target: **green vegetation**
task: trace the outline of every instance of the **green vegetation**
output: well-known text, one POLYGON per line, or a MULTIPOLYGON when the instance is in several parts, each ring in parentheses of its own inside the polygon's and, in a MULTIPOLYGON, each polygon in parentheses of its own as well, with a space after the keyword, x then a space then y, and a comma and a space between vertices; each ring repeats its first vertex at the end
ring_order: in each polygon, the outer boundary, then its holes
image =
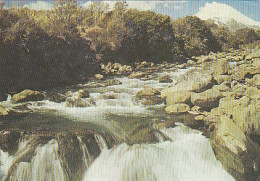
POLYGON ((169 16, 159 14, 149 11, 139 11, 135 9, 128 9, 126 2, 117 2, 112 10, 108 10, 108 5, 103 2, 96 2, 86 9, 78 6, 74 0, 61 0, 56 2, 55 8, 51 11, 35 11, 24 8, 18 9, 4 9, 0 8, 0 81, 0 92, 13 91, 21 90, 25 88, 38 89, 84 81, 93 73, 99 72, 99 65, 100 61, 110 61, 130 64, 136 61, 152 61, 158 63, 165 61, 178 61, 178 56, 183 55, 187 57, 196 56, 229 49, 230 48, 237 48, 241 45, 254 42, 259 40, 259 33, 251 29, 243 29, 233 33, 224 28, 203 21, 196 17, 187 17, 173 21, 169 16))

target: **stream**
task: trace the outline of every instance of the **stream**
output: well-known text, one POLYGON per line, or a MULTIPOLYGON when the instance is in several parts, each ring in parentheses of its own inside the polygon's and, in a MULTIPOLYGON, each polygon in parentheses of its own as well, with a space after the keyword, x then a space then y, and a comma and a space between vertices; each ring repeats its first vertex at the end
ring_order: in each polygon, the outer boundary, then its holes
MULTIPOLYGON (((88 87, 89 97, 96 103, 87 107, 70 107, 64 102, 58 103, 47 100, 28 103, 28 108, 34 112, 18 117, 9 118, 0 124, 1 136, 10 135, 0 150, 0 180, 21 181, 65 181, 69 180, 82 181, 185 181, 193 180, 200 181, 230 181, 235 179, 229 173, 225 171, 221 164, 216 158, 212 149, 209 139, 204 136, 202 130, 196 130, 197 124, 192 114, 176 115, 166 114, 164 110, 165 106, 163 102, 153 105, 144 105, 139 101, 135 101, 134 98, 137 92, 147 87, 152 87, 159 91, 171 85, 190 69, 166 69, 160 72, 149 74, 149 78, 137 79, 130 79, 125 76, 118 76, 107 78, 119 81, 123 84, 116 85, 93 87, 88 87), (173 81, 173 83, 159 83, 158 78, 164 75, 169 75, 173 81), (157 126, 165 123, 171 123, 166 127, 157 126)), ((70 91, 70 97, 77 97, 79 89, 86 88, 85 84, 77 86, 54 90, 63 93, 70 91)), ((6 101, 0 103, 6 106, 11 106, 10 96, 6 101)))

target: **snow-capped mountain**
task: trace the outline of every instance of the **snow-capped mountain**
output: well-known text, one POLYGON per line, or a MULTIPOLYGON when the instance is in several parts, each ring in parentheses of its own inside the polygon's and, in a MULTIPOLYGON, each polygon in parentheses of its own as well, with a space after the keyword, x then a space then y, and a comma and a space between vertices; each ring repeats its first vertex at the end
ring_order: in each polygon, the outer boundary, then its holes
POLYGON ((203 20, 210 20, 214 21, 215 24, 228 27, 230 30, 235 31, 235 30, 247 27, 256 29, 260 29, 260 22, 255 21, 249 18, 233 8, 225 4, 213 2, 214 3, 206 3, 204 7, 202 7, 199 11, 195 16, 196 16, 203 20))

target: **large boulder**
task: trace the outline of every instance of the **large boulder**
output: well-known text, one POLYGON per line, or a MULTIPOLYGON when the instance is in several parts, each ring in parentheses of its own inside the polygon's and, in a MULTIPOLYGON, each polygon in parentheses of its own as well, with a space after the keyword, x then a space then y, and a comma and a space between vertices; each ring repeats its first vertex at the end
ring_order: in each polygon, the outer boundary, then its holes
POLYGON ((190 104, 191 100, 191 92, 187 91, 175 91, 177 92, 173 92, 173 93, 168 95, 166 99, 167 106, 169 106, 179 103, 183 103, 190 104))
POLYGON ((42 101, 44 98, 45 97, 43 93, 37 91, 29 90, 25 90, 17 94, 14 94, 11 99, 14 102, 18 103, 32 101, 42 101))
POLYGON ((172 106, 167 106, 165 110, 168 114, 179 114, 188 113, 186 112, 190 111, 190 106, 186 104, 182 103, 177 103, 179 104, 170 105, 172 106))
POLYGON ((216 117, 216 123, 215 128, 210 140, 211 140, 212 146, 215 152, 217 159, 220 160, 225 169, 230 173, 237 179, 242 181, 251 180, 256 180, 257 174, 259 172, 258 167, 260 163, 260 153, 259 146, 250 140, 243 132, 232 120, 225 116, 216 117))
POLYGON ((222 98, 219 104, 219 108, 220 114, 228 116, 228 117, 233 119, 235 123, 239 126, 244 133, 249 134, 260 135, 260 101, 252 99, 252 100, 248 97, 247 96, 243 96, 243 97, 239 99, 235 99, 231 97, 222 98))
POLYGON ((181 77, 173 87, 165 88, 167 89, 162 90, 161 94, 162 98, 166 98, 168 95, 172 95, 173 94, 177 91, 183 91, 198 92, 202 92, 212 87, 214 84, 213 78, 209 72, 203 72, 196 70, 192 70, 188 72, 188 73, 181 77))
POLYGON ((191 102, 192 104, 200 107, 204 109, 211 109, 217 107, 219 105, 219 101, 223 96, 221 92, 218 89, 214 88, 213 90, 213 88, 201 93, 192 93, 191 98, 191 102))

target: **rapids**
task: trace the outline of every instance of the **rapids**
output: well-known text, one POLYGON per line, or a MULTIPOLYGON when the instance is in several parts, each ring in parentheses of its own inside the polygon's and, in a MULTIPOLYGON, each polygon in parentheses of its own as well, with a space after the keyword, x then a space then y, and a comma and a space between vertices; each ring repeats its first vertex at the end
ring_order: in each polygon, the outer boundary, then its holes
MULTIPOLYGON (((1 131, 2 140, 8 140, 13 130, 22 130, 16 146, 10 146, 8 142, 0 149, 0 180, 25 181, 66 181, 70 180, 81 181, 162 181, 217 180, 230 181, 235 179, 222 168, 221 163, 217 160, 212 149, 209 140, 200 132, 183 125, 192 122, 192 117, 188 115, 182 116, 170 116, 163 111, 165 104, 143 105, 133 99, 137 92, 146 87, 152 87, 160 90, 172 84, 158 82, 158 76, 169 75, 174 82, 182 75, 186 73, 189 69, 179 69, 150 74, 148 80, 130 79, 126 77, 115 77, 123 84, 103 87, 89 88, 90 98, 96 103, 88 107, 68 107, 65 102, 57 103, 47 100, 36 102, 31 102, 27 105, 34 112, 24 116, 8 120, 1 128, 7 131, 1 131), (154 123, 162 123, 168 121, 175 123, 172 127, 162 129, 154 127, 154 123)), ((12 103, 9 95, 8 100, 0 103, 6 107, 10 107, 12 103)), ((79 88, 71 88, 72 97, 77 97, 79 88)), ((84 84, 79 87, 84 89, 84 84)))

